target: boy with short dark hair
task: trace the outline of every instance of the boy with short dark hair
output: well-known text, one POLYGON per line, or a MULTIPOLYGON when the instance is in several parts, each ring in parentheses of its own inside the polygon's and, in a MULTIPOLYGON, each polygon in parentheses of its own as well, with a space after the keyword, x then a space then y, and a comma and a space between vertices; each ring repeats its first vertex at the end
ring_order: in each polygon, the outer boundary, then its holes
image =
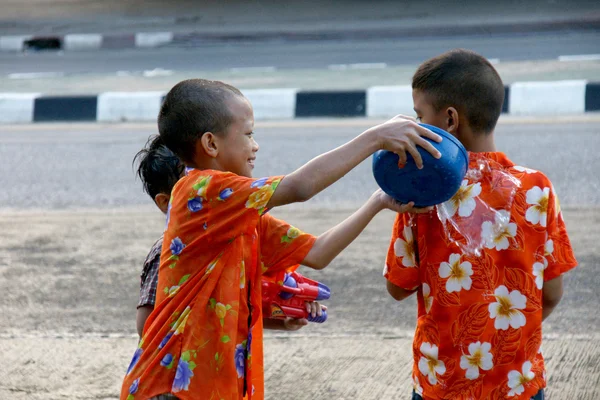
POLYGON ((446 130, 458 139, 469 152, 469 169, 460 189, 449 201, 437 206, 437 214, 410 216, 399 213, 394 226, 384 272, 390 296, 399 301, 416 292, 418 297, 418 316, 413 348, 413 399, 455 399, 462 398, 489 399, 543 399, 543 389, 546 385, 544 362, 541 352, 542 323, 559 303, 562 295, 562 275, 577 265, 566 231, 558 200, 550 181, 543 173, 515 165, 494 146, 494 128, 501 112, 504 99, 503 83, 492 65, 482 56, 468 50, 453 50, 424 62, 417 70, 412 81, 414 107, 418 120, 446 130))
MULTIPOLYGON (((165 146, 159 135, 149 137, 145 147, 134 156, 134 163, 138 161, 137 174, 142 182, 144 190, 154 201, 158 208, 165 214, 167 213, 168 205, 172 189, 179 179, 184 176, 185 166, 173 152, 165 146)), ((154 310, 156 297, 156 289, 158 281, 158 271, 163 240, 162 235, 153 245, 144 262, 141 278, 139 299, 137 307, 136 324, 138 335, 142 337, 145 323, 150 313, 154 310)), ((307 319, 297 319, 287 318, 283 320, 275 320, 267 319, 263 321, 265 329, 295 331, 308 324, 307 319)), ((322 306, 317 302, 307 302, 306 309, 313 317, 322 315, 322 306)))
POLYGON ((416 146, 421 146, 436 157, 441 155, 425 137, 439 142, 439 136, 407 119, 397 118, 370 129, 348 143, 316 158, 289 175, 252 179, 252 172, 259 147, 253 136, 254 117, 251 104, 237 89, 224 83, 196 79, 179 82, 165 97, 158 119, 160 136, 168 147, 191 169, 174 187, 170 201, 159 272, 157 307, 148 319, 143 337, 128 369, 121 391, 121 400, 146 399, 158 396, 183 399, 259 399, 263 398, 261 291, 260 286, 262 274, 279 272, 291 265, 302 264, 315 269, 323 269, 349 244, 354 240, 377 213, 386 207, 398 212, 415 211, 412 202, 402 206, 378 190, 353 216, 318 237, 303 233, 266 213, 271 208, 307 200, 338 180, 375 151, 383 148, 398 153, 402 162, 409 151, 421 166, 422 160, 416 146))

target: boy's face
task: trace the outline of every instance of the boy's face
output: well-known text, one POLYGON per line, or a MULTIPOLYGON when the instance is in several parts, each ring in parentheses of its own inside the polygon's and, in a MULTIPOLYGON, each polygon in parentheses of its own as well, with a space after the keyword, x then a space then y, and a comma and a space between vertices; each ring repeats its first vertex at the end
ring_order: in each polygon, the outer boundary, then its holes
POLYGON ((436 111, 433 105, 425 93, 417 89, 413 89, 412 93, 413 99, 414 109, 417 115, 417 119, 421 122, 427 124, 432 125, 445 130, 448 130, 448 119, 445 110, 436 111))
POLYGON ((250 103, 245 97, 237 96, 231 96, 227 101, 228 106, 230 111, 233 116, 232 121, 224 134, 217 137, 219 150, 217 157, 218 164, 226 171, 229 171, 241 176, 252 177, 252 171, 254 168, 254 163, 259 146, 253 137, 254 119, 252 107, 250 103))

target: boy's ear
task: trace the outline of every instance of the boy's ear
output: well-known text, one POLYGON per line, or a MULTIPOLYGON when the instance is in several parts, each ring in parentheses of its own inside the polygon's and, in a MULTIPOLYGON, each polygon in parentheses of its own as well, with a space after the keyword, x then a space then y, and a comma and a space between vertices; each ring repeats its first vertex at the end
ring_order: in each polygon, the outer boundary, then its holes
POLYGON ((447 127, 446 131, 450 133, 455 134, 458 132, 459 122, 459 118, 458 111, 453 107, 449 107, 446 111, 446 123, 447 127))
POLYGON ((170 196, 164 193, 160 193, 156 195, 154 199, 157 206, 165 215, 167 213, 170 196))
POLYGON ((199 141, 197 141, 196 148, 196 154, 204 153, 210 157, 216 158, 218 154, 218 148, 217 137, 211 132, 205 132, 199 141))

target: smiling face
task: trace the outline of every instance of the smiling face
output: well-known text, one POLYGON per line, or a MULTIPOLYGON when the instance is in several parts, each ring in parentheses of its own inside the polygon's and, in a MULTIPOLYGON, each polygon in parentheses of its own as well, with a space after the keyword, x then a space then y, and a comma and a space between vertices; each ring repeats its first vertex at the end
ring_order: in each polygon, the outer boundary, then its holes
POLYGON ((253 110, 250 103, 246 98, 239 96, 230 96, 227 101, 227 105, 232 116, 231 122, 222 134, 216 135, 216 139, 218 148, 218 153, 216 160, 222 170, 232 172, 238 175, 248 177, 252 177, 252 172, 259 147, 253 136, 254 121, 253 110))

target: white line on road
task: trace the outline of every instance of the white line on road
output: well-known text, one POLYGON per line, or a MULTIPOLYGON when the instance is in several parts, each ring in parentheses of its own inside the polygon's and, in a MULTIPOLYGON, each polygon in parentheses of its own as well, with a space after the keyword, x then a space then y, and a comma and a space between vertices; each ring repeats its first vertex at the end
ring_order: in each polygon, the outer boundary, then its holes
POLYGON ((173 74, 173 70, 167 70, 160 68, 156 68, 152 70, 146 70, 143 72, 143 76, 146 77, 158 77, 169 76, 173 74))
POLYGON ((600 54, 588 54, 586 55, 563 55, 558 57, 559 62, 560 61, 566 62, 575 61, 595 61, 600 60, 600 54))
POLYGON ((229 71, 233 73, 250 72, 272 72, 276 71, 276 67, 272 66, 267 66, 263 67, 242 67, 230 68, 229 71))
POLYGON ((32 79, 47 78, 64 77, 66 73, 62 72, 40 72, 38 73, 12 73, 8 75, 9 80, 10 79, 32 79))
POLYGON ((355 63, 353 64, 333 64, 328 66, 328 69, 333 70, 338 70, 359 69, 383 69, 387 68, 387 63, 355 63))

